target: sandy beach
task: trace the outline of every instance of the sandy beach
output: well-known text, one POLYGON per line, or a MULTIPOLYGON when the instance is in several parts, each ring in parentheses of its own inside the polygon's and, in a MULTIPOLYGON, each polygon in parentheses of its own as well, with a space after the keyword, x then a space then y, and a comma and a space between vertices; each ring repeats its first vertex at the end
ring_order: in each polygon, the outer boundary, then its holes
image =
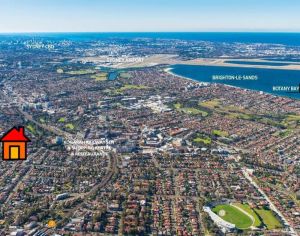
POLYGON ((261 59, 232 59, 228 58, 224 59, 214 59, 201 58, 197 59, 188 61, 183 61, 176 64, 191 65, 195 65, 214 66, 235 67, 255 68, 270 69, 291 70, 300 70, 300 63, 291 62, 273 61, 272 62, 276 63, 287 63, 291 65, 276 66, 272 65, 259 65, 239 64, 235 64, 232 62, 236 61, 253 62, 270 63, 270 61, 265 60, 261 59), (231 63, 225 62, 227 61, 231 61, 231 63))

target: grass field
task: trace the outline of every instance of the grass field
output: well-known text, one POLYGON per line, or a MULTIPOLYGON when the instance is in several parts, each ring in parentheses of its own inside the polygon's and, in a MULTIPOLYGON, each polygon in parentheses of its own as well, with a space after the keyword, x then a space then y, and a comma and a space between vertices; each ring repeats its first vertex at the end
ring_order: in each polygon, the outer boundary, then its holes
POLYGON ((174 106, 176 109, 180 109, 182 106, 183 105, 179 103, 175 103, 177 104, 174 104, 174 106))
POLYGON ((58 122, 62 123, 65 122, 66 119, 63 117, 59 119, 58 122))
POLYGON ((222 137, 228 137, 228 135, 229 135, 227 131, 217 130, 213 130, 212 134, 213 133, 215 135, 222 137))
POLYGON ((214 100, 203 101, 205 102, 199 102, 199 106, 206 108, 223 115, 227 118, 233 119, 237 119, 250 120, 269 125, 281 128, 292 129, 299 127, 300 116, 295 114, 290 114, 283 117, 281 117, 277 115, 272 114, 271 116, 265 116, 260 114, 254 113, 253 112, 242 107, 234 106, 231 105, 227 106, 222 104, 222 101, 217 99, 212 99, 214 100))
POLYGON ((279 136, 283 138, 288 136, 293 132, 292 129, 284 129, 286 130, 278 131, 272 135, 276 136, 279 136))
POLYGON ((107 80, 108 76, 108 73, 104 72, 100 73, 94 75, 91 75, 91 78, 94 79, 96 80, 94 81, 103 81, 107 80))
POLYGON ((174 106, 177 110, 185 113, 186 114, 196 115, 200 115, 204 117, 205 117, 209 114, 207 112, 196 108, 188 107, 183 107, 183 105, 179 103, 175 103, 177 104, 174 104, 174 106))
POLYGON ((236 206, 242 209, 252 216, 253 216, 254 220, 254 222, 253 226, 258 227, 262 224, 262 223, 258 216, 254 211, 255 210, 251 209, 249 205, 245 204, 233 204, 236 206))
POLYGON ((287 114, 281 122, 281 124, 285 126, 286 128, 290 128, 291 129, 299 127, 300 120, 300 116, 298 115, 293 115, 289 114, 288 116, 287 114))
POLYGON ((300 121, 300 115, 288 115, 286 119, 288 121, 300 121))
POLYGON ((262 209, 255 209, 255 211, 262 219, 264 223, 267 227, 270 230, 278 228, 282 228, 282 226, 278 219, 276 218, 272 212, 273 211, 262 209))
POLYGON ((119 92, 123 92, 127 90, 139 90, 148 89, 148 87, 146 86, 141 85, 137 85, 125 84, 124 86, 118 89, 116 89, 116 92, 121 93, 119 92))
POLYGON ((197 138, 193 139, 193 142, 199 143, 203 142, 201 143, 207 144, 211 144, 211 139, 208 137, 203 138, 205 137, 195 137, 197 138))
POLYGON ((199 114, 203 116, 207 116, 208 114, 207 112, 194 108, 181 108, 180 110, 187 114, 198 115, 199 115, 199 114))
POLYGON ((71 130, 73 130, 75 128, 73 124, 69 123, 65 125, 65 127, 71 130))
POLYGON ((220 101, 218 99, 214 99, 212 100, 207 101, 203 102, 200 102, 199 105, 204 107, 212 109, 219 106, 220 105, 220 101))
POLYGON ((282 228, 282 224, 280 222, 275 216, 271 210, 262 209, 258 209, 258 208, 253 209, 247 204, 232 204, 235 206, 240 208, 246 212, 253 217, 252 219, 248 216, 238 209, 237 209, 230 205, 219 205, 212 209, 213 211, 226 221, 236 225, 237 228, 242 229, 247 229, 251 227, 251 226, 258 227, 262 226, 263 224, 270 230, 276 229, 278 228, 282 228), (221 215, 219 214, 221 210, 225 211, 225 215, 221 215))
POLYGON ((79 75, 94 74, 95 72, 96 71, 89 69, 85 70, 70 71, 66 72, 66 74, 73 75, 79 75))
POLYGON ((120 75, 121 79, 122 78, 128 79, 132 77, 132 75, 126 72, 121 72, 120 75))
POLYGON ((196 143, 203 143, 208 145, 211 144, 212 141, 211 138, 203 134, 199 133, 198 132, 192 141, 196 143))
POLYGON ((34 129, 33 125, 29 124, 28 126, 27 124, 27 128, 31 133, 35 134, 36 132, 35 127, 34 129))
POLYGON ((228 114, 227 113, 226 117, 236 119, 250 120, 254 118, 250 115, 248 114, 238 113, 232 112, 228 114))
POLYGON ((236 225, 237 228, 242 229, 246 229, 250 228, 253 224, 253 223, 252 219, 241 211, 230 205, 218 205, 212 209, 213 212, 219 215, 219 214, 221 210, 225 211, 225 215, 220 217, 226 221, 236 225))

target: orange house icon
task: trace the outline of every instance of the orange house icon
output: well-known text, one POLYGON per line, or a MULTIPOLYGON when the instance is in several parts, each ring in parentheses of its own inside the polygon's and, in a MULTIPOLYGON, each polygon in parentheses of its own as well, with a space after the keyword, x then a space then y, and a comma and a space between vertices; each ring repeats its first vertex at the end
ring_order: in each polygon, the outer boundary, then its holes
POLYGON ((2 159, 7 161, 12 160, 26 160, 27 156, 27 143, 31 140, 25 135, 25 131, 23 126, 19 127, 15 127, 10 130, 6 133, 4 134, 0 140, 2 143, 2 159))

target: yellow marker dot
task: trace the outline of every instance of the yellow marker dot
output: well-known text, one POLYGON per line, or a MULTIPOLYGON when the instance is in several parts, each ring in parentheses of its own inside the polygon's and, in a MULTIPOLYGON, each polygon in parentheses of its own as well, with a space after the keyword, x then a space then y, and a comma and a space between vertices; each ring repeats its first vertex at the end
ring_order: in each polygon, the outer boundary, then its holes
POLYGON ((47 225, 48 225, 49 228, 55 228, 56 226, 56 222, 54 220, 50 220, 47 225))

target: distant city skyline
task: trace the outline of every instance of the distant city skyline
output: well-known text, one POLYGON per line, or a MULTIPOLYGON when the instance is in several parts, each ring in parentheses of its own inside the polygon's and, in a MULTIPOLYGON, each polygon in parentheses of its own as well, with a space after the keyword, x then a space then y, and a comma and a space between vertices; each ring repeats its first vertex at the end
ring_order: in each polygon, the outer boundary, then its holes
POLYGON ((299 14, 300 6, 300 2, 296 0, 288 0, 284 1, 274 0, 248 0, 244 1, 236 0, 212 0, 208 1, 200 0, 153 0, 149 1, 131 0, 116 0, 112 1, 92 0, 45 0, 41 1, 33 0, 0 0, 0 33, 29 32, 214 32, 218 31, 223 32, 300 32, 300 18, 299 14))

